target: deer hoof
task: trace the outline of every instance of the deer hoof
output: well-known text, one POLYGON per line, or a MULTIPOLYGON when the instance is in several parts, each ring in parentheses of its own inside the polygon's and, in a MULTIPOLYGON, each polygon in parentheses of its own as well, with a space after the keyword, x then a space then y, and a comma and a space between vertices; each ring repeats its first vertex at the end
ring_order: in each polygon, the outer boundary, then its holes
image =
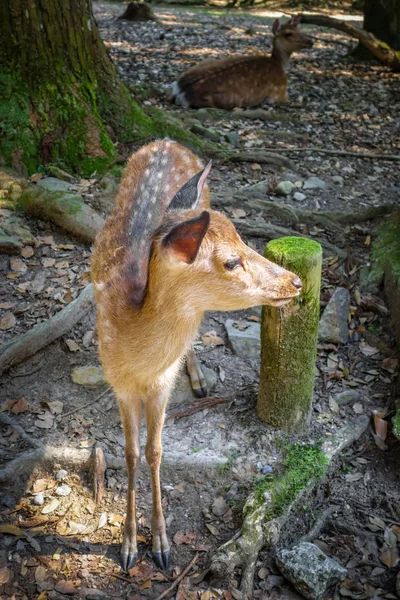
POLYGON ((135 565, 137 558, 137 552, 123 552, 122 550, 121 555, 121 565, 123 570, 127 572, 135 565))
POLYGON ((167 551, 161 552, 152 552, 152 557, 155 563, 159 568, 163 570, 167 570, 169 568, 170 564, 170 552, 168 549, 167 551))
POLYGON ((200 384, 201 385, 194 387, 193 385, 192 389, 194 393, 197 398, 206 397, 208 393, 207 386, 206 382, 204 380, 204 385, 202 381, 200 384))

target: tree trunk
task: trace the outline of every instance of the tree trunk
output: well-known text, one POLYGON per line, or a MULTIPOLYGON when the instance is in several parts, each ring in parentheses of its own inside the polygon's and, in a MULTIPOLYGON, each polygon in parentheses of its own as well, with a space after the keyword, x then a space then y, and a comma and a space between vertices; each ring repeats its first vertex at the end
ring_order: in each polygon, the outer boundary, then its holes
POLYGON ((117 138, 123 141, 132 139, 134 126, 147 128, 152 120, 142 114, 119 79, 102 41, 93 15, 91 0, 3 0, 0 4, 0 20, 2 31, 0 42, 0 163, 11 164, 18 167, 24 166, 28 173, 36 171, 39 166, 50 162, 79 171, 86 176, 105 167, 116 154, 115 147, 111 140, 117 138))
MULTIPOLYGON (((364 17, 363 28, 367 31, 374 34, 376 38, 386 43, 395 50, 400 50, 400 0, 365 0, 364 5, 364 17)), ((372 59, 373 55, 370 50, 366 48, 360 42, 354 51, 355 55, 361 58, 368 59, 372 59)))

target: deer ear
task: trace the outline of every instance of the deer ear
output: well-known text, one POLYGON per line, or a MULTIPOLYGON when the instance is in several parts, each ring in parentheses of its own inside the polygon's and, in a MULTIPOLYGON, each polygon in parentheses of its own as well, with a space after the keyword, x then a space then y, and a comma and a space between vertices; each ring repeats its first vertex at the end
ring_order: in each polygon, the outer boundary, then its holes
POLYGON ((275 19, 275 20, 272 27, 272 32, 275 36, 279 30, 280 26, 280 22, 279 19, 275 19))
POLYGON ((165 237, 162 242, 163 247, 167 249, 175 258, 188 264, 193 263, 196 257, 204 237, 208 229, 210 221, 210 213, 204 210, 199 216, 186 221, 175 226, 165 237))
POLYGON ((295 26, 298 26, 301 21, 302 15, 303 14, 298 14, 294 16, 293 16, 290 22, 292 24, 295 26))
POLYGON ((175 195, 172 199, 167 210, 181 210, 197 208, 199 203, 204 186, 212 165, 212 161, 210 161, 205 168, 186 182, 175 195))

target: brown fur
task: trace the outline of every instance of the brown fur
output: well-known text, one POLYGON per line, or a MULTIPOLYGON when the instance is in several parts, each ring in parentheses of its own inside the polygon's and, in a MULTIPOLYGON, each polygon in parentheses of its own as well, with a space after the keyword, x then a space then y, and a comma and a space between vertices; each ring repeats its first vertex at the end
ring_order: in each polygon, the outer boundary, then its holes
MULTIPOLYGON (((181 186, 202 168, 199 159, 187 149, 166 140, 146 146, 133 155, 125 171, 114 210, 96 241, 92 259, 92 276, 96 297, 99 350, 106 377, 117 395, 126 439, 126 455, 128 471, 128 508, 122 552, 125 568, 131 564, 136 551, 135 499, 134 483, 138 458, 141 402, 145 404, 148 432, 146 455, 150 466, 153 489, 153 552, 167 552, 168 544, 162 512, 159 479, 159 466, 161 458, 161 433, 166 403, 182 360, 191 345, 206 310, 234 310, 262 304, 277 304, 286 302, 298 294, 299 280, 295 275, 268 261, 243 243, 230 221, 223 214, 205 208, 209 206, 209 189, 203 189, 199 208, 163 214, 161 226, 151 233, 152 245, 148 249, 145 296, 140 307, 131 302, 131 287, 133 283, 125 266, 132 260, 130 244, 135 235, 129 229, 134 213, 132 203, 139 206, 148 189, 138 195, 145 172, 150 169, 146 181, 153 181, 151 157, 166 150, 169 158, 168 171, 163 172, 160 181, 164 196, 171 199, 181 186), (166 243, 167 235, 181 223, 207 217, 211 219, 192 263, 181 256, 181 248, 166 243), (231 259, 240 259, 240 266, 229 271, 226 266, 231 259)), ((189 235, 188 244, 193 241, 189 235)))
POLYGON ((266 99, 273 103, 287 101, 287 82, 286 68, 290 55, 295 51, 310 47, 312 43, 310 38, 300 32, 297 25, 291 22, 281 26, 274 37, 272 55, 244 55, 218 59, 207 59, 192 67, 182 75, 178 81, 179 88, 185 95, 186 100, 189 105, 196 108, 205 107, 214 107, 228 110, 237 107, 251 107, 259 105, 266 99))

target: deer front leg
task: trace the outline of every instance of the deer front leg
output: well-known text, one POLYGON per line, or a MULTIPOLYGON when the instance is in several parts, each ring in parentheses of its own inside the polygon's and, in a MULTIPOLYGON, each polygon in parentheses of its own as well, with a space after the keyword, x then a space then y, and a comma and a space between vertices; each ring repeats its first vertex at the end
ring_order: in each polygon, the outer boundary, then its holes
POLYGON ((136 515, 136 482, 137 470, 140 458, 140 431, 141 409, 141 399, 133 395, 118 395, 118 401, 125 439, 125 453, 128 477, 127 512, 125 521, 123 541, 121 551, 121 566, 126 572, 133 567, 137 558, 136 515))
POLYGON ((161 438, 166 406, 168 399, 168 395, 159 395, 147 399, 145 404, 147 427, 147 440, 145 452, 150 469, 152 492, 152 536, 153 540, 152 553, 153 558, 158 567, 164 570, 169 568, 170 560, 169 542, 166 533, 166 528, 162 510, 160 480, 160 467, 162 452, 162 443, 161 438))
POLYGON ((192 389, 196 397, 207 397, 207 385, 198 359, 193 348, 188 351, 186 359, 187 369, 191 384, 192 389))

